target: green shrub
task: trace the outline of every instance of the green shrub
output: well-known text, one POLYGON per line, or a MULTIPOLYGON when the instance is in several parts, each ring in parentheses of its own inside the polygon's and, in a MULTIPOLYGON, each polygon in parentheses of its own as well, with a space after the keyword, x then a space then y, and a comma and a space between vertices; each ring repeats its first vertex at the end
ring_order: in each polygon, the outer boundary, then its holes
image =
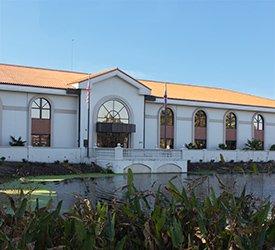
MULTIPOLYGON (((222 192, 218 197, 212 189, 208 197, 202 199, 197 197, 194 191, 188 192, 185 188, 177 189, 172 180, 167 184, 165 192, 138 191, 133 183, 133 174, 129 170, 127 184, 124 189, 122 201, 117 199, 99 202, 94 206, 89 200, 79 198, 69 212, 61 215, 62 201, 56 207, 50 210, 51 202, 45 207, 39 207, 38 200, 35 210, 29 209, 27 197, 22 196, 16 201, 10 197, 10 208, 13 213, 7 213, 0 203, 0 249, 273 249, 275 242, 275 209, 270 202, 256 200, 244 190, 238 195, 231 193, 227 187, 219 180, 222 192)), ((190 186, 190 190, 195 190, 190 186)))
POLYGON ((275 151, 275 144, 274 144, 270 147, 270 151, 275 151))
POLYGON ((250 140, 247 140, 247 144, 246 142, 244 150, 263 150, 263 144, 260 140, 254 139, 250 140))
POLYGON ((198 149, 197 145, 194 143, 188 143, 190 144, 185 144, 185 147, 188 149, 198 149))
POLYGON ((221 144, 218 145, 219 149, 223 150, 227 150, 228 148, 226 144, 221 143, 221 144))
POLYGON ((21 135, 19 138, 18 136, 18 140, 16 137, 10 136, 11 140, 9 143, 10 146, 24 146, 26 142, 27 141, 23 141, 21 135))

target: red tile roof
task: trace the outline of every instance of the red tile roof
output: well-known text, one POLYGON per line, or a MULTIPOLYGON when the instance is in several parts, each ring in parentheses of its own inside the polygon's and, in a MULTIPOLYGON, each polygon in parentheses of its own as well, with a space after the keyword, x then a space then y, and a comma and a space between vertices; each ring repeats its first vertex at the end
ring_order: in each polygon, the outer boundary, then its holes
MULTIPOLYGON (((56 88, 65 89, 72 88, 72 83, 80 82, 88 79, 88 77, 94 78, 94 77, 108 73, 118 69, 116 68, 90 74, 81 72, 77 72, 34 67, 4 64, 0 64, 0 83, 15 85, 20 85, 37 87, 56 88)), ((168 98, 193 101, 200 101, 218 103, 224 103, 242 105, 258 106, 275 108, 275 100, 270 99, 220 88, 216 88, 186 84, 167 83, 168 98)), ((151 94, 162 98, 164 94, 165 83, 160 81, 144 80, 137 80, 142 84, 151 89, 151 94)))
MULTIPOLYGON (((203 86, 199 86, 187 84, 171 83, 167 83, 167 94, 168 98, 192 101, 199 101, 217 103, 244 105, 254 106, 269 107, 275 108, 275 100, 257 96, 249 94, 241 93, 236 91, 225 89, 220 88, 203 86)), ((138 80, 141 82, 152 90, 151 94, 158 97, 163 97, 165 89, 165 82, 156 81, 148 80, 138 80)))

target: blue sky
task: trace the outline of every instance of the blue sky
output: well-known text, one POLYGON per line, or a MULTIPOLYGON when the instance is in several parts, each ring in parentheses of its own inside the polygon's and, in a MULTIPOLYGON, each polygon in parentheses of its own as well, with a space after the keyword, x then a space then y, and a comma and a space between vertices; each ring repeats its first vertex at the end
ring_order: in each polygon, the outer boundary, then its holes
POLYGON ((22 0, 14 1, 0 0, 0 62, 5 63, 29 65, 62 69, 91 72, 117 66, 138 78, 190 83, 228 88, 268 97, 275 98, 275 1, 226 0, 184 1, 102 1, 26 1, 22 0), (74 39, 73 46, 73 65, 72 62, 72 39, 74 39))

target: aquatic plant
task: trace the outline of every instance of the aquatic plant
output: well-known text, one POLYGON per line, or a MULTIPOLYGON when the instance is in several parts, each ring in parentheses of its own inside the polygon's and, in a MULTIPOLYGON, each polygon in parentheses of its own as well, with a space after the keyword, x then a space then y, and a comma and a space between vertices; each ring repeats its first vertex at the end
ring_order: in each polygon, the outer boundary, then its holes
POLYGON ((178 189, 173 183, 173 178, 165 187, 165 192, 160 189, 154 193, 149 190, 139 192, 133 184, 134 176, 129 169, 127 185, 123 189, 123 198, 119 199, 114 196, 108 200, 102 201, 94 205, 88 200, 79 197, 69 212, 61 214, 62 202, 59 202, 56 208, 51 208, 51 203, 44 207, 39 207, 39 201, 33 211, 28 205, 28 198, 22 194, 17 201, 9 196, 11 212, 7 212, 2 206, 0 210, 0 249, 268 249, 275 246, 275 209, 268 200, 260 201, 248 194, 244 188, 241 194, 237 195, 233 193, 218 179, 223 192, 218 196, 211 190, 210 195, 204 199, 198 198, 193 191, 195 186, 190 185, 186 188, 178 189))

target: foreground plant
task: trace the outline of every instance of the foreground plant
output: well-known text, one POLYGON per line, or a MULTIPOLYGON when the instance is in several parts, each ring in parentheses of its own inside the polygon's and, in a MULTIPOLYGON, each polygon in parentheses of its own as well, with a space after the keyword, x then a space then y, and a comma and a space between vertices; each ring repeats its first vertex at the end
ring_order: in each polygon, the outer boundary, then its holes
POLYGON ((252 195, 246 194, 245 188, 238 197, 230 192, 224 184, 220 181, 222 192, 220 196, 216 196, 213 190, 206 199, 199 199, 193 191, 195 186, 179 189, 174 185, 172 179, 162 192, 160 187, 155 194, 150 191, 138 191, 133 184, 133 175, 130 169, 128 173, 128 183, 123 189, 124 195, 123 199, 112 198, 104 202, 98 202, 95 206, 88 200, 79 198, 69 212, 61 214, 62 201, 54 209, 50 209, 50 203, 45 207, 40 208, 38 202, 34 211, 28 207, 28 198, 21 195, 17 203, 10 197, 10 207, 13 212, 7 213, 2 207, 0 211, 0 249, 143 249, 269 249, 275 246, 275 208, 267 201, 257 201, 252 195))
POLYGON ((264 148, 263 149, 263 144, 260 140, 254 139, 250 140, 247 140, 247 144, 246 142, 244 150, 255 150, 253 151, 263 150, 264 148))
POLYGON ((25 146, 26 141, 23 140, 21 136, 17 138, 13 136, 10 136, 11 141, 9 143, 10 146, 25 146))

